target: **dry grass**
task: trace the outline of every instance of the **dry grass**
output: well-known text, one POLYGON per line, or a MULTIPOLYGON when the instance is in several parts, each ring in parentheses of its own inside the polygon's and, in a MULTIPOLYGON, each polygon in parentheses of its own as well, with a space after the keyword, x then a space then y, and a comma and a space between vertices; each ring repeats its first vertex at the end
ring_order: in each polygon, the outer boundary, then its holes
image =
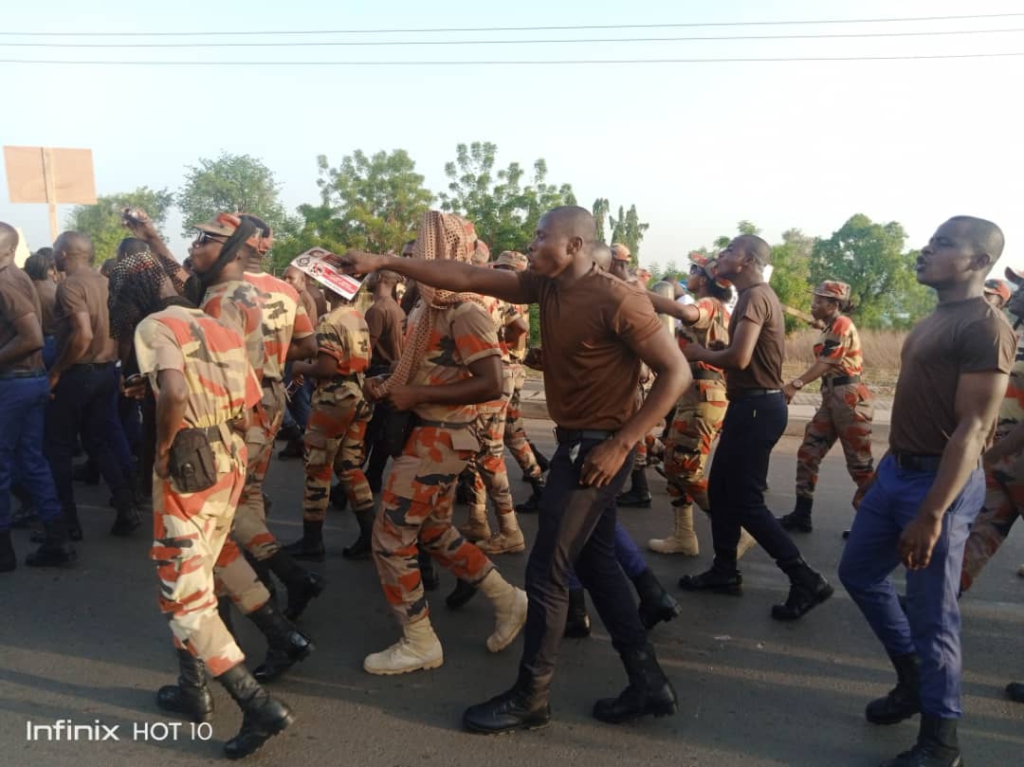
MULTIPOLYGON (((863 379, 870 385, 877 395, 892 395, 900 367, 900 353, 907 332, 883 330, 860 330, 860 336, 864 359, 864 370, 863 379)), ((785 373, 787 377, 797 375, 814 363, 813 347, 820 335, 819 331, 807 329, 794 333, 787 339, 785 373)))

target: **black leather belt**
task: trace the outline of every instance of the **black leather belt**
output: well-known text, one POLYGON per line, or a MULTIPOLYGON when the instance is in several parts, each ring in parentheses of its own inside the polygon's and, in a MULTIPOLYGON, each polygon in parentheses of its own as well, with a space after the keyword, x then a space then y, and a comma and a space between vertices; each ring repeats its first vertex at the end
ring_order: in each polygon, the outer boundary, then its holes
POLYGON ((722 373, 701 368, 696 368, 692 370, 693 378, 696 380, 724 381, 724 376, 722 373))
POLYGON ((83 363, 76 363, 68 369, 81 368, 101 369, 116 365, 117 361, 109 361, 107 362, 83 363))
POLYGON ((834 376, 822 379, 823 388, 832 388, 838 386, 860 383, 861 379, 860 375, 855 375, 851 376, 834 376))
POLYGON ((44 377, 46 376, 46 370, 34 370, 32 371, 12 371, 0 372, 0 380, 22 379, 44 377))
POLYGON ((781 394, 782 389, 771 389, 752 388, 739 390, 729 394, 730 401, 733 401, 756 397, 762 397, 777 394, 781 394))
POLYGON ((902 452, 891 452, 890 454, 899 468, 906 470, 933 473, 938 471, 941 460, 941 455, 919 455, 902 452))
POLYGON ((576 444, 583 441, 603 441, 614 436, 615 432, 606 430, 571 430, 555 427, 555 433, 556 439, 559 444, 576 444))

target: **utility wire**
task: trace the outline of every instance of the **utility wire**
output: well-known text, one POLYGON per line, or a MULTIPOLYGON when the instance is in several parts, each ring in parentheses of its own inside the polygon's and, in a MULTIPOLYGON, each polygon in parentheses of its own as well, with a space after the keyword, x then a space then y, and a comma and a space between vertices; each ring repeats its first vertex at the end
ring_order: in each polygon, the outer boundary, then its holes
POLYGON ((498 60, 468 61, 464 60, 442 61, 243 61, 225 59, 221 61, 111 60, 46 60, 0 59, 0 64, 134 66, 242 66, 265 67, 279 66, 294 67, 304 66, 311 67, 373 67, 444 66, 448 67, 467 66, 534 66, 601 65, 688 64, 793 62, 843 62, 976 59, 1024 57, 1024 51, 1017 52, 915 55, 776 57, 767 58, 757 57, 647 59, 590 60, 498 60))
POLYGON ((870 33, 826 33, 804 34, 661 37, 546 39, 512 40, 457 40, 321 41, 259 42, 201 42, 143 43, 13 42, 0 42, 0 48, 49 48, 66 49, 99 48, 103 49, 172 48, 306 47, 319 46, 337 47, 356 46, 420 46, 491 45, 609 43, 785 40, 888 38, 973 35, 1017 33, 1024 32, 1024 28, 999 28, 995 29, 878 32, 870 33))
POLYGON ((817 25, 892 23, 946 21, 1019 17, 1024 16, 1024 12, 1012 13, 973 14, 934 16, 849 19, 775 20, 752 21, 585 25, 502 27, 450 27, 438 28, 318 30, 212 31, 162 31, 152 32, 130 31, 114 32, 54 31, 0 31, 0 36, 51 37, 153 37, 169 36, 186 37, 221 36, 257 36, 400 33, 405 34, 503 32, 633 29, 691 28, 762 26, 817 25))

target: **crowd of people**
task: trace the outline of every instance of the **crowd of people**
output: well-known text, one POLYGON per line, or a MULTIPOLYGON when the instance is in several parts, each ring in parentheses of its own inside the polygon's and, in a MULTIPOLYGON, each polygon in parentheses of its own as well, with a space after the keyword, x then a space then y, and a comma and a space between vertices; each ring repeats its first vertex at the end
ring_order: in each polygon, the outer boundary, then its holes
MULTIPOLYGON (((1024 318, 1024 292, 986 277, 1003 250, 1003 233, 991 222, 961 215, 942 224, 917 259, 918 281, 936 290, 939 305, 905 340, 888 450, 877 464, 871 452, 872 404, 847 284, 829 279, 813 288, 812 315, 821 332, 813 366, 784 381, 785 311, 764 275, 772 250, 756 235, 737 236, 715 259, 693 255, 687 283, 646 288, 649 277, 631 268, 628 248, 600 244, 590 212, 565 206, 542 215, 527 253, 491 253, 469 220, 431 210, 400 256, 348 252, 340 259, 349 273, 366 276, 366 290, 350 301, 290 266, 280 279, 262 270, 274 233, 257 215, 223 213, 200 225, 185 261, 176 260, 143 210, 124 211, 128 236, 99 270, 90 238, 68 231, 16 268, 17 230, 0 222, 0 573, 17 568, 10 528, 37 526, 26 566, 72 566, 84 541, 75 503, 75 480, 107 483, 116 537, 138 535, 143 512, 151 510, 160 607, 168 618, 179 666, 178 682, 157 691, 160 709, 199 723, 213 718, 209 679, 220 682, 244 712, 241 730, 224 747, 229 758, 246 757, 293 723, 294 714, 265 687, 316 650, 297 622, 327 585, 307 564, 325 560, 324 521, 329 504, 352 509, 360 533, 342 555, 373 561, 401 634, 395 643, 364 658, 365 672, 387 676, 437 668, 445 659, 425 595, 439 586, 435 563, 458 577, 445 603, 456 610, 481 593, 492 605, 495 624, 484 645, 496 654, 524 636, 517 678, 507 691, 465 710, 464 726, 479 734, 540 727, 550 722, 549 694, 562 638, 589 635, 588 594, 626 668, 627 689, 594 705, 595 718, 609 724, 677 712, 678 698, 649 641, 651 629, 682 614, 616 516, 617 506, 651 506, 647 468, 664 475, 674 514, 670 534, 646 543, 656 553, 697 557, 694 506, 711 517, 713 560, 709 570, 679 579, 682 590, 739 596, 744 584, 738 561, 754 544, 763 547, 789 581, 789 594, 770 614, 779 621, 797 621, 833 596, 834 586, 805 560, 790 533, 810 533, 818 465, 838 439, 855 489, 839 577, 891 659, 898 684, 865 710, 869 722, 888 725, 921 714, 918 741, 889 767, 955 767, 962 764, 955 725, 962 714, 959 595, 971 585, 1017 519, 1024 452, 1024 349, 1007 318, 1024 318), (795 509, 776 519, 764 500, 769 459, 788 422, 788 404, 803 387, 820 380, 821 400, 797 456, 795 509), (268 528, 264 484, 278 437, 287 438, 279 458, 303 460, 303 537, 283 546, 268 528), (549 460, 527 438, 519 405, 528 367, 541 371, 558 447, 549 460), (522 589, 504 578, 493 559, 528 548, 517 515, 535 513, 539 519, 522 589), (236 612, 250 620, 267 640, 267 656, 251 672, 232 632, 236 612), (508 448, 532 493, 516 506, 505 462, 508 448), (529 347, 528 304, 539 304, 541 346, 529 347), (907 595, 898 597, 890 576, 901 563, 907 568, 907 595), (465 525, 452 524, 457 499, 469 506, 465 525)), ((1024 685, 1009 685, 1009 696, 1024 703, 1024 685)), ((1006 277, 1019 286, 1024 274, 1008 269, 1006 277)))

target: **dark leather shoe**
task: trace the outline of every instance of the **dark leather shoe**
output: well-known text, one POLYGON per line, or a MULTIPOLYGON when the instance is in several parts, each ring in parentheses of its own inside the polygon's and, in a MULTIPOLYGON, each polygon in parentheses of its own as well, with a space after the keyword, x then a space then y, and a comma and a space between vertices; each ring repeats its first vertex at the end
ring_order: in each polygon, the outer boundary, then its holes
POLYGON ((470 707, 463 714, 463 725, 468 731, 480 734, 497 734, 517 730, 527 730, 543 728, 549 724, 551 715, 550 707, 545 696, 531 695, 517 686, 487 701, 470 707))
POLYGON ((583 589, 576 590, 569 590, 569 603, 564 638, 585 638, 591 635, 591 623, 588 613, 583 589))
POLYGON ((638 610, 641 621, 645 628, 649 630, 662 621, 667 622, 681 615, 682 611, 677 601, 669 594, 665 590, 652 572, 648 568, 633 580, 640 602, 638 610))
POLYGON ((782 621, 792 621, 797 620, 818 605, 828 600, 834 594, 834 589, 823 576, 808 568, 809 574, 805 577, 792 581, 788 597, 784 604, 773 606, 771 614, 774 619, 782 621))
POLYGON ((625 508, 650 508, 652 503, 652 498, 650 494, 633 489, 619 495, 616 500, 617 506, 625 508))
POLYGON ((189 720, 197 723, 208 722, 213 719, 214 703, 212 695, 206 683, 205 667, 201 660, 192 656, 187 649, 175 650, 178 656, 180 673, 177 685, 168 685, 160 688, 157 694, 157 704, 160 709, 167 712, 180 715, 189 720))
POLYGON ((312 600, 320 596, 326 587, 327 583, 326 579, 316 573, 307 571, 300 577, 292 578, 286 583, 287 595, 287 605, 284 611, 285 618, 294 621, 299 618, 312 600))
POLYGON ((1010 700, 1020 703, 1024 703, 1024 684, 1015 682, 1007 685, 1006 692, 1010 700))
POLYGON ((677 696, 671 684, 662 671, 651 647, 647 647, 640 651, 624 652, 621 656, 630 680, 629 686, 616 698, 603 699, 596 702, 592 716, 603 722, 613 724, 623 723, 648 715, 659 717, 676 714, 678 707, 677 696))
POLYGON ((884 697, 871 701, 865 709, 865 717, 868 722, 880 725, 894 725, 920 713, 919 687, 920 683, 919 661, 916 655, 908 654, 889 657, 897 674, 897 685, 884 697))
POLYGON ((270 696, 249 672, 244 665, 240 663, 217 678, 243 711, 243 719, 240 731, 232 738, 226 742, 224 749, 226 756, 231 759, 238 759, 251 755, 260 749, 267 740, 283 731, 294 722, 294 715, 286 704, 270 696))
POLYGON ((797 512, 793 512, 778 518, 779 523, 786 531, 795 532, 811 533, 814 529, 810 515, 802 515, 797 512))
POLYGON ((694 576, 687 575, 680 578, 678 584, 680 588, 686 591, 707 591, 713 593, 725 594, 738 596, 742 594, 742 576, 738 569, 730 572, 712 568, 705 572, 694 576))
POLYGON ((133 505, 119 511, 110 532, 113 536, 125 537, 130 535, 141 526, 141 517, 138 508, 133 505))
POLYGON ((59 567, 73 564, 77 559, 77 552, 69 544, 55 545, 44 543, 36 551, 28 554, 25 561, 26 565, 30 567, 59 567))

